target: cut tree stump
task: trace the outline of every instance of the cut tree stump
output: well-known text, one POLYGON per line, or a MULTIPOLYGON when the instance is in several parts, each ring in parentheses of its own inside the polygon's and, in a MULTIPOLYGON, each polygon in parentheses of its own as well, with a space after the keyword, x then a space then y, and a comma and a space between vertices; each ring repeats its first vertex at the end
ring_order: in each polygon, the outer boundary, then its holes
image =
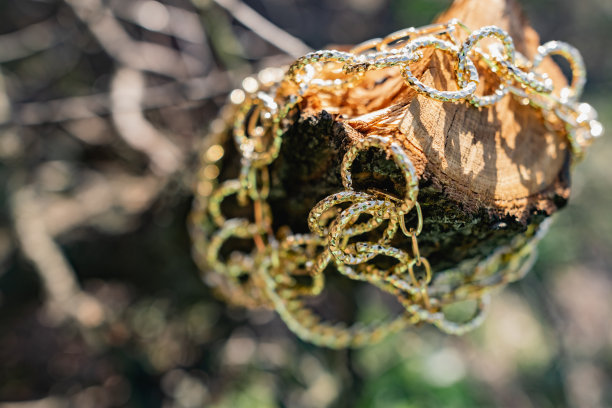
MULTIPOLYGON (((388 136, 401 143, 414 164, 419 177, 419 201, 423 209, 424 227, 419 239, 421 254, 428 258, 434 272, 453 266, 465 259, 484 257, 526 230, 528 225, 539 222, 566 204, 569 194, 570 149, 564 136, 547 129, 540 112, 508 95, 491 107, 477 108, 466 102, 457 103, 437 101, 418 94, 406 84, 396 67, 368 72, 360 86, 343 90, 319 90, 306 94, 292 125, 285 135, 280 156, 271 168, 273 188, 270 199, 276 227, 288 224, 294 232, 307 232, 306 220, 311 207, 329 194, 343 190, 340 175, 340 163, 351 141, 370 135, 388 136)), ((531 60, 539 44, 539 37, 529 25, 515 0, 458 0, 435 21, 444 22, 456 17, 473 30, 488 25, 497 25, 512 36, 517 50, 531 60)), ((357 189, 375 187, 402 194, 403 178, 396 166, 381 153, 371 151, 357 158, 352 171, 357 189)), ((457 89, 451 56, 426 49, 423 59, 411 66, 414 75, 426 84, 442 90, 457 89)), ((556 89, 566 85, 566 80, 556 64, 549 58, 541 66, 554 82, 556 89)), ((477 93, 491 93, 481 83, 496 87, 495 74, 480 66, 481 85, 477 93)), ((468 34, 459 30, 458 39, 463 40, 468 34)), ((394 244, 408 248, 409 242, 394 244)))

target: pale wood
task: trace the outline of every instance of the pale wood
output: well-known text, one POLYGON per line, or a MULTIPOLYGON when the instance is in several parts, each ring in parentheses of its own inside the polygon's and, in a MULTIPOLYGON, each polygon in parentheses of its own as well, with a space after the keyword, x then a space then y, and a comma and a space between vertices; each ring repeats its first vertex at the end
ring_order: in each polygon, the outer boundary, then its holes
MULTIPOLYGON (((269 200, 276 228, 287 224, 295 234, 309 232, 306 222, 309 212, 318 201, 343 189, 339 166, 351 142, 370 134, 387 135, 401 142, 419 173, 419 201, 423 209, 424 227, 419 239, 420 253, 429 259, 434 272, 455 266, 465 260, 471 262, 484 258, 526 231, 528 225, 540 222, 566 203, 569 195, 569 174, 570 154, 564 137, 547 130, 540 113, 508 96, 493 107, 479 109, 467 103, 443 103, 416 94, 402 79, 397 68, 369 72, 359 86, 339 91, 313 90, 305 94, 297 113, 288 120, 279 157, 270 168, 272 188, 269 200)), ((447 21, 455 16, 474 29, 493 24, 506 29, 514 38, 517 50, 531 58, 539 43, 538 35, 528 25, 515 0, 457 0, 437 21, 447 21)), ((360 156, 353 166, 354 186, 359 189, 378 188, 401 195, 405 182, 396 167, 389 166, 383 153, 360 156)), ((413 73, 424 82, 440 89, 456 89, 451 57, 439 52, 426 52, 423 59, 412 67, 413 73)), ((221 171, 221 179, 235 178, 240 164, 233 142, 226 144, 227 158, 221 171)), ((565 80, 555 63, 548 59, 542 66, 557 84, 565 84, 565 80)), ((498 83, 491 81, 492 73, 481 68, 483 82, 493 87, 498 83)), ((394 245, 410 252, 410 240, 398 238, 394 245)), ((415 223, 415 215, 410 213, 406 222, 415 223)), ((236 214, 243 214, 244 209, 236 208, 236 214)))
MULTIPOLYGON (((474 212, 484 209, 494 217, 512 216, 524 223, 529 222, 529 215, 537 211, 552 214, 560 203, 564 204, 570 194, 567 173, 570 157, 565 137, 546 129, 539 110, 521 104, 510 94, 492 107, 476 108, 466 103, 441 102, 417 94, 405 84, 397 69, 369 72, 363 85, 341 92, 327 92, 319 91, 307 94, 302 105, 303 114, 315 115, 324 110, 334 115, 336 120, 344 126, 347 134, 359 137, 370 134, 387 135, 401 142, 411 157, 421 178, 428 181, 449 199, 457 202, 465 211, 474 212)), ((530 26, 514 0, 458 0, 436 20, 442 23, 456 17, 473 29, 488 25, 496 25, 508 31, 513 38, 518 51, 531 58, 539 44, 539 36, 530 26)), ((442 90, 456 89, 453 62, 449 56, 440 52, 427 52, 422 60, 415 64, 413 71, 423 82, 442 90)), ((550 58, 541 65, 557 85, 566 84, 565 77, 550 58)), ((480 86, 478 92, 488 92, 497 84, 494 74, 485 69, 479 69, 484 86, 480 86)), ((460 31, 459 38, 468 35, 460 31)))

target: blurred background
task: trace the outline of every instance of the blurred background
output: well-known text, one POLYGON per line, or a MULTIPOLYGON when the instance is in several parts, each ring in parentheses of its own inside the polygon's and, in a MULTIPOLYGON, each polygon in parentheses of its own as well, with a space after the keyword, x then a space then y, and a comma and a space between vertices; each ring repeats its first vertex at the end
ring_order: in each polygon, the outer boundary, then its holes
MULTIPOLYGON (((427 327, 409 330, 368 349, 333 351, 297 341, 273 313, 232 308, 215 299, 199 277, 191 258, 185 222, 190 206, 196 146, 229 93, 247 75, 265 66, 284 64, 310 47, 356 43, 409 26, 425 25, 451 3, 446 0, 68 0, 0 0, 0 408, 127 407, 166 408, 225 407, 612 407, 612 207, 611 138, 606 135, 595 143, 584 162, 575 168, 571 201, 540 245, 540 257, 532 273, 494 298, 491 313, 483 326, 465 337, 449 337, 427 327)), ((543 42, 555 39, 569 42, 581 50, 589 70, 585 99, 597 108, 605 126, 612 131, 612 58, 608 42, 612 35, 612 3, 608 0, 520 0, 543 42)))

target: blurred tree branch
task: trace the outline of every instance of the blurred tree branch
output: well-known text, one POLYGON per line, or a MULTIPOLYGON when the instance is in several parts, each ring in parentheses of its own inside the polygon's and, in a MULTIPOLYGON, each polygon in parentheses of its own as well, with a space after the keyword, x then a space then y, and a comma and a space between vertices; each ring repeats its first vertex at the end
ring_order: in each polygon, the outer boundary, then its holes
MULTIPOLYGON (((247 5, 238 0, 214 0, 216 3, 228 11, 233 17, 262 38, 282 51, 295 58, 302 56, 313 49, 297 38, 273 24, 247 5)), ((201 3, 200 1, 194 1, 195 5, 201 3)))

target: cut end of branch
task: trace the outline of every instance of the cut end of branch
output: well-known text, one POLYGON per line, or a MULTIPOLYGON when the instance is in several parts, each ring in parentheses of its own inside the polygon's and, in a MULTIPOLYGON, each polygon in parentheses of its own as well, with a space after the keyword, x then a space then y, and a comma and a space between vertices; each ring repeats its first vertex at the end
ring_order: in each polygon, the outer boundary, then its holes
MULTIPOLYGON (((322 111, 330 112, 349 134, 355 129, 359 137, 374 135, 388 136, 401 142, 411 157, 421 178, 471 214, 483 210, 494 218, 513 217, 523 224, 527 224, 532 214, 542 212, 549 216, 565 203, 569 197, 569 145, 564 137, 546 127, 540 111, 508 95, 492 106, 478 108, 468 103, 443 102, 419 95, 406 84, 397 67, 368 72, 358 87, 339 90, 321 90, 306 96, 302 107, 305 114, 315 115, 322 111)), ((493 24, 505 30, 512 36, 517 51, 531 59, 539 45, 539 37, 529 24, 515 0, 458 0, 438 18, 438 23, 457 18, 472 30, 493 24)), ((414 75, 425 84, 441 90, 457 90, 454 65, 451 57, 439 51, 425 50, 423 58, 411 66, 414 75)), ((481 83, 476 94, 489 94, 500 84, 496 75, 487 68, 478 66, 481 83)), ((557 65, 549 58, 540 66, 550 77, 557 88, 566 85, 566 80, 557 65)), ((457 35, 460 41, 469 34, 460 30, 457 35)), ((485 39, 483 45, 495 40, 485 39)))

